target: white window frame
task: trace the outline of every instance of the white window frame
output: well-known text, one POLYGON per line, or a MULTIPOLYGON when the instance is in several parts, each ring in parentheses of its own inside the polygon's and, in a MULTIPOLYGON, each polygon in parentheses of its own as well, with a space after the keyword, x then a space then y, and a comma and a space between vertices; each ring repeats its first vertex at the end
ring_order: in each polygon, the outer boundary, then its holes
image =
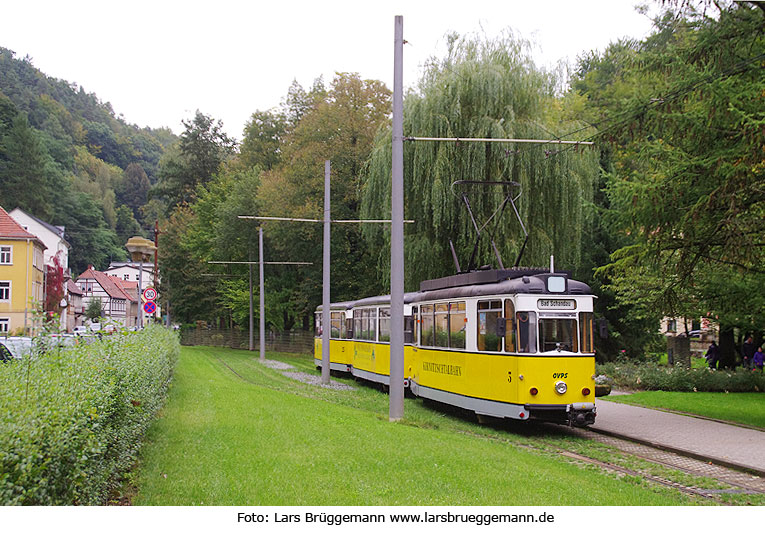
MULTIPOLYGON (((0 283, 4 284, 7 283, 7 291, 8 297, 3 299, 1 295, 0 296, 0 302, 10 302, 12 297, 12 281, 8 280, 0 280, 0 283)), ((1 291, 5 290, 5 288, 0 288, 0 292, 1 291)))
POLYGON ((0 248, 0 265, 13 265, 13 245, 2 245, 0 248), (3 261, 3 257, 7 257, 8 259, 7 261, 3 261))
POLYGON ((10 318, 8 318, 2 317, 4 318, 0 318, 0 333, 8 333, 10 329, 10 318))

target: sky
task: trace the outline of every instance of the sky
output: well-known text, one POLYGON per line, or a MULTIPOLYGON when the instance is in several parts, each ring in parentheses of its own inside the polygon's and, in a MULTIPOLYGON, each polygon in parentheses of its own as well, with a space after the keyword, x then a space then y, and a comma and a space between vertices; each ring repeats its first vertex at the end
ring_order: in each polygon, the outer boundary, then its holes
POLYGON ((182 121, 192 118, 196 110, 221 120, 228 134, 238 139, 253 111, 278 107, 294 79, 308 89, 319 75, 329 84, 335 72, 358 72, 364 79, 379 79, 392 89, 394 16, 404 16, 404 87, 415 87, 425 61, 432 56, 443 57, 447 32, 495 37, 508 30, 532 43, 532 56, 538 65, 553 69, 561 59, 573 63, 578 55, 589 50, 603 50, 609 43, 624 37, 641 39, 651 32, 651 20, 634 9, 639 0, 472 0, 304 1, 164 0, 120 2, 97 0, 16 0, 4 6, 0 26, 0 46, 13 50, 20 57, 30 56, 34 65, 46 75, 75 83, 105 102, 110 102, 116 114, 138 127, 168 127, 178 134, 183 131, 182 121))

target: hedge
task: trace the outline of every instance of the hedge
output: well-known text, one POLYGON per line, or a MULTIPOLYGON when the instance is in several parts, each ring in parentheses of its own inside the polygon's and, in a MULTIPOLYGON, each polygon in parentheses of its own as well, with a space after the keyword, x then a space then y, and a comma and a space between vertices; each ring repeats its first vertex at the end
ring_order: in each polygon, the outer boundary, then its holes
POLYGON ((629 362, 616 362, 597 365, 597 372, 611 379, 616 387, 621 388, 640 390, 656 390, 686 392, 765 392, 765 375, 760 371, 755 371, 739 368, 734 371, 726 370, 711 370, 707 368, 701 368, 689 369, 681 367, 665 367, 650 363, 637 364, 629 362))
POLYGON ((178 334, 153 325, 140 332, 111 335, 91 344, 40 353, 22 360, 0 365, 0 505, 96 505, 106 503, 108 496, 134 464, 144 433, 164 402, 179 349, 178 334))

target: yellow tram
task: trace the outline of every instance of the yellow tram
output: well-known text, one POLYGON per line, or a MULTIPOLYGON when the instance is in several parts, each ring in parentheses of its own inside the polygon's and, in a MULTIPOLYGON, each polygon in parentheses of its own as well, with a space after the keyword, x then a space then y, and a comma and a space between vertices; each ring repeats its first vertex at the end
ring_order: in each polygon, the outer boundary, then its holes
MULTIPOLYGON (((595 419, 595 366, 593 328, 593 296, 588 285, 570 278, 567 273, 524 268, 481 270, 423 282, 418 292, 404 294, 405 336, 404 360, 405 385, 416 396, 460 407, 480 415, 521 420, 539 420, 581 426, 592 424, 595 419)), ((331 304, 330 366, 333 371, 349 373, 359 378, 390 385, 390 295, 331 304)), ((320 306, 316 314, 315 363, 319 368, 322 362, 322 315, 320 306)))

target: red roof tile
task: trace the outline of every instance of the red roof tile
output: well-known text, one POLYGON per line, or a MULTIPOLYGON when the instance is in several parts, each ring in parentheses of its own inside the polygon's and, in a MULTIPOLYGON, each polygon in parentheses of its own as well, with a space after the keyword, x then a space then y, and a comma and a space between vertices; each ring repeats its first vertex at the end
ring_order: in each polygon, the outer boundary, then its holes
POLYGON ((28 232, 20 225, 0 206, 0 239, 19 240, 24 240, 29 239, 37 241, 45 249, 47 248, 36 236, 28 232))
POLYGON ((118 278, 114 276, 109 276, 115 283, 128 297, 132 301, 138 301, 137 292, 138 283, 125 280, 118 278))

